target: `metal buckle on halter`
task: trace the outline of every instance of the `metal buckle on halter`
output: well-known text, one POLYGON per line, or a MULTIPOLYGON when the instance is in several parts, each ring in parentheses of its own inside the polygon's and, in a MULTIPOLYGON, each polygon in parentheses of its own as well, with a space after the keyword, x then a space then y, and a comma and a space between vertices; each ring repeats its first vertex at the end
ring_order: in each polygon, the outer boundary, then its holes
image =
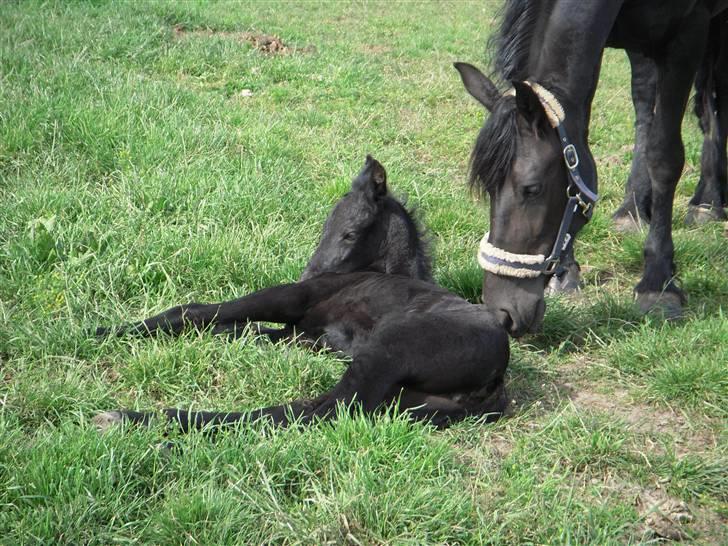
POLYGON ((560 261, 560 256, 547 262, 543 270, 543 274, 550 275, 554 274, 559 265, 560 261))
POLYGON ((579 164, 579 159, 578 154, 574 145, 573 144, 569 144, 563 148, 563 154, 565 161, 566 165, 570 170, 574 170, 579 164))

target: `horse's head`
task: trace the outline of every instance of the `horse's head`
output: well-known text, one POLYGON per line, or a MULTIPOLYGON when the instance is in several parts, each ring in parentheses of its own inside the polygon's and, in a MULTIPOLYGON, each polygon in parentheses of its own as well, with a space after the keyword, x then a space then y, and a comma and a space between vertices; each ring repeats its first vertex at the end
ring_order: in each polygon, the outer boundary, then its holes
POLYGON ((301 281, 323 273, 347 273, 357 271, 374 271, 392 274, 399 274, 425 280, 431 280, 430 261, 416 224, 403 205, 388 193, 385 168, 371 156, 367 156, 363 169, 353 181, 350 191, 336 204, 326 220, 318 246, 301 276, 301 281))
MULTIPOLYGON (((475 67, 462 63, 455 63, 467 91, 491 112, 478 137, 471 159, 471 187, 490 196, 490 230, 488 238, 481 243, 480 264, 486 270, 483 283, 483 301, 499 318, 512 335, 517 337, 539 328, 545 311, 544 290, 547 280, 554 270, 562 251, 586 221, 591 209, 573 210, 566 225, 565 209, 574 207, 574 193, 564 157, 564 148, 555 129, 559 122, 554 120, 555 113, 544 100, 544 93, 554 99, 554 109, 560 110, 562 106, 549 93, 538 86, 522 82, 513 82, 514 89, 506 94, 500 93, 492 82, 475 67), (541 97, 534 88, 541 90, 541 97)), ((582 161, 592 162, 590 154, 582 153, 582 161)), ((575 169, 573 159, 578 157, 575 150, 570 166, 575 169)))

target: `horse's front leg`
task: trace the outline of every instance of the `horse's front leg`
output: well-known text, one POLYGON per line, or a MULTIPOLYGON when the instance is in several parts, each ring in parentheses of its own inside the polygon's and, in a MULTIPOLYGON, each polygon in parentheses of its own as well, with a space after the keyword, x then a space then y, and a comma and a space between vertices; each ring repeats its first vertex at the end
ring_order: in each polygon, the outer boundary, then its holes
POLYGON ((647 147, 647 162, 652 185, 652 209, 651 222, 644 249, 645 265, 643 276, 635 289, 639 308, 645 313, 656 307, 663 310, 667 318, 675 318, 681 315, 684 296, 674 282, 675 268, 673 260, 674 252, 671 228, 674 193, 684 165, 684 148, 681 137, 681 124, 697 66, 704 48, 709 19, 708 10, 696 9, 694 15, 689 18, 667 47, 664 55, 658 62, 657 99, 647 147))
POLYGON ((96 333, 100 336, 109 334, 122 335, 128 334, 146 336, 152 336, 160 333, 179 334, 188 326, 201 330, 210 327, 214 333, 230 333, 241 332, 249 322, 255 321, 285 323, 293 323, 299 320, 305 312, 309 299, 312 294, 312 282, 280 285, 264 289, 244 297, 227 302, 210 304, 193 303, 177 306, 141 322, 114 328, 99 328, 96 333))

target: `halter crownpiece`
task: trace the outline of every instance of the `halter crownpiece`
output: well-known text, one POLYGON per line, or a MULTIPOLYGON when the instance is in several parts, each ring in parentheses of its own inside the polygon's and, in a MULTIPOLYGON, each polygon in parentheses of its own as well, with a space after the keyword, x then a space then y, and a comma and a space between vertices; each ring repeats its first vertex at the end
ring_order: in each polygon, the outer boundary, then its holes
MULTIPOLYGON (((562 148, 563 157, 569 176, 566 191, 568 200, 562 218, 558 233, 551 252, 548 256, 541 254, 522 254, 512 253, 497 247, 489 242, 489 233, 485 233, 479 247, 478 258, 479 265, 486 271, 499 275, 520 278, 535 278, 543 274, 549 275, 555 273, 559 265, 562 255, 568 247, 572 238, 569 232, 574 216, 579 211, 588 222, 593 213, 593 207, 599 196, 587 186, 579 172, 579 158, 576 148, 570 140, 563 124, 566 116, 564 109, 554 94, 536 82, 524 81, 534 92, 539 100, 550 124, 557 131, 562 148)), ((511 88, 503 96, 515 96, 517 90, 511 88)))
MULTIPOLYGON (((522 82, 530 87, 534 92, 538 98, 552 127, 555 128, 563 122, 565 118, 565 112, 561 104, 551 92, 536 82, 526 80, 522 82)), ((511 88, 503 94, 506 96, 515 96, 516 92, 515 88, 511 88)))

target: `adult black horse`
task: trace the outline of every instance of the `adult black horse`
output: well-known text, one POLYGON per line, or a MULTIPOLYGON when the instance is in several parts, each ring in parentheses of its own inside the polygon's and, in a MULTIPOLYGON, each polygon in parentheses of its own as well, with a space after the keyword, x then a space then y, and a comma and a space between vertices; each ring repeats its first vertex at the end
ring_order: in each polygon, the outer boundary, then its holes
POLYGON ((505 95, 474 66, 456 63, 467 90, 491 112, 479 135, 471 157, 471 184, 478 190, 487 191, 491 200, 490 231, 481 244, 479 259, 484 270, 483 299, 514 337, 539 328, 545 309, 543 289, 572 245, 574 237, 591 216, 597 196, 596 167, 587 142, 592 101, 599 75, 603 48, 617 47, 644 54, 654 60, 657 75, 654 113, 646 141, 646 161, 651 183, 651 222, 644 249, 645 271, 635 290, 638 303, 643 312, 659 306, 672 316, 680 314, 684 296, 674 281, 675 270, 671 229, 673 194, 685 161, 680 129, 689 93, 705 46, 711 17, 728 7, 728 0, 661 1, 571 0, 508 0, 497 40, 495 67, 501 77, 514 85, 505 95))
MULTIPOLYGON (((335 416, 337 405, 350 409, 357 407, 368 413, 395 403, 415 419, 428 421, 440 428, 469 415, 497 417, 508 405, 502 380, 509 360, 508 335, 485 306, 472 304, 431 282, 429 261, 417 226, 403 205, 387 192, 385 168, 369 156, 351 191, 338 202, 327 219, 319 245, 299 282, 274 286, 226 303, 181 305, 138 323, 115 328, 99 328, 97 335, 155 335, 159 333, 180 334, 187 326, 235 336, 245 332, 253 320, 286 324, 281 330, 259 329, 274 341, 289 337, 334 350, 352 358, 351 364, 333 389, 313 400, 302 400, 246 412, 163 410, 167 419, 180 424, 183 429, 268 419, 277 426, 286 426, 292 418, 307 424, 316 418, 329 419, 335 416)), ((123 410, 101 413, 93 419, 101 429, 123 420, 146 424, 158 413, 123 410)))

